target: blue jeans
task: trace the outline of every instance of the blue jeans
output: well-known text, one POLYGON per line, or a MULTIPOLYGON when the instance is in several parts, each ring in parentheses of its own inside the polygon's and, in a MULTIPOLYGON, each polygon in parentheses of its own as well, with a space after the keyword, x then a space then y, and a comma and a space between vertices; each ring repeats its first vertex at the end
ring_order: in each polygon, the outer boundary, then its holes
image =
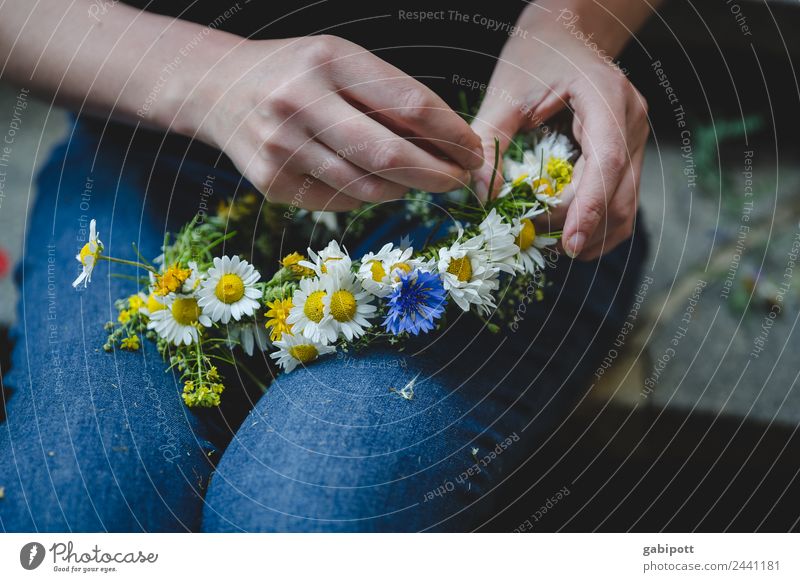
POLYGON ((646 251, 640 235, 597 262, 582 263, 559 259, 544 301, 521 307, 519 328, 490 333, 469 318, 463 318, 445 333, 399 351, 382 347, 336 356, 278 378, 262 397, 245 386, 229 386, 220 410, 189 410, 181 401, 179 384, 149 341, 139 352, 103 353, 104 323, 114 317, 113 300, 136 291, 136 282, 108 275, 131 273, 129 268, 100 263, 88 290, 72 290, 82 229, 94 216, 109 255, 133 258, 132 241, 146 257, 157 255, 165 233, 197 213, 204 179, 213 173, 216 193, 233 193, 241 177, 213 166, 214 153, 184 157, 181 147, 164 147, 156 136, 115 139, 79 122, 67 142, 56 149, 38 177, 38 199, 30 216, 24 258, 17 272, 21 296, 12 367, 5 379, 6 421, 0 425, 0 529, 7 531, 457 531, 476 528, 504 501, 495 493, 500 484, 523 473, 515 472, 563 418, 588 382, 625 317, 646 251), (396 391, 416 377, 413 400, 402 398, 396 391))

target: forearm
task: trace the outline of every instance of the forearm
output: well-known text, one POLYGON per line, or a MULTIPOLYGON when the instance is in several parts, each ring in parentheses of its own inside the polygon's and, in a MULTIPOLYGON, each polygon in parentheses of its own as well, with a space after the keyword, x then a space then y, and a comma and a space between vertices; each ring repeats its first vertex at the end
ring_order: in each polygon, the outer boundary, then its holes
POLYGON ((612 57, 618 56, 632 35, 637 32, 658 7, 662 0, 538 0, 535 4, 531 4, 524 10, 520 18, 520 25, 524 27, 540 23, 546 19, 551 26, 554 20, 557 26, 562 26, 572 31, 579 31, 596 43, 598 47, 612 57))
POLYGON ((185 92, 191 89, 207 71, 208 63, 217 63, 239 38, 192 23, 137 10, 120 3, 99 5, 89 0, 66 2, 62 0, 41 0, 33 5, 23 0, 9 0, 0 7, 0 58, 5 64, 3 78, 30 87, 35 93, 54 98, 56 103, 86 112, 128 121, 139 121, 153 127, 187 133, 190 129, 177 114, 186 97, 185 92))

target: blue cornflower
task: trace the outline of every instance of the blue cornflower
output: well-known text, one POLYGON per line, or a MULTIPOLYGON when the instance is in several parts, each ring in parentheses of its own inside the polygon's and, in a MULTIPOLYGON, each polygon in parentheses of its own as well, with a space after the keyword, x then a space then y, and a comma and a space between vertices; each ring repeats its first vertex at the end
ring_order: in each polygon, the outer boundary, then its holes
POLYGON ((438 275, 416 269, 410 273, 401 276, 401 284, 393 290, 388 299, 388 314, 383 323, 386 330, 395 335, 405 332, 417 335, 421 332, 426 333, 435 328, 434 320, 440 318, 444 312, 447 303, 446 292, 438 275))

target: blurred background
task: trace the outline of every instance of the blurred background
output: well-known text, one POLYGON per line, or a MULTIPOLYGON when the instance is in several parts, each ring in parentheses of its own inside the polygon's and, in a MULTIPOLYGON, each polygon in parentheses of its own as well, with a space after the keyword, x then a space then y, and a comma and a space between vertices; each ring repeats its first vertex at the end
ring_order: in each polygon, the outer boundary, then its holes
MULTIPOLYGON (((794 266, 800 246, 800 149, 798 143, 800 88, 794 63, 799 61, 800 3, 771 0, 719 0, 701 3, 668 1, 621 57, 619 62, 650 104, 653 130, 642 179, 643 225, 651 236, 650 256, 636 303, 580 405, 528 461, 522 477, 507 485, 513 504, 501 509, 486 530, 512 531, 528 521, 534 531, 640 530, 761 531, 798 530, 800 500, 800 400, 797 326, 800 302, 800 267, 794 266)), ((0 146, 0 367, 8 370, 8 328, 16 316, 12 267, 23 252, 27 210, 36 196, 34 176, 54 145, 69 132, 68 114, 0 83, 0 134, 13 137, 14 146, 5 157, 0 146), (20 99, 27 105, 21 120, 13 118, 20 99)))

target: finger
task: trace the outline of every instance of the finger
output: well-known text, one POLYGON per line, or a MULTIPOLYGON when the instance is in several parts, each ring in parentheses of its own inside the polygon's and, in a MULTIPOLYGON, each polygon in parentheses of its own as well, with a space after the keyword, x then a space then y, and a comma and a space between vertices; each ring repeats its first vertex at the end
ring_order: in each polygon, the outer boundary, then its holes
POLYGON ((314 210, 340 212, 349 211, 359 207, 364 203, 318 181, 311 176, 298 174, 291 177, 282 177, 275 180, 264 195, 267 201, 273 203, 287 204, 294 208, 302 208, 308 210, 314 210))
POLYGON ((409 190, 404 186, 384 179, 379 176, 368 174, 319 142, 310 141, 303 146, 301 152, 289 161, 289 165, 298 172, 313 176, 319 181, 353 198, 366 202, 378 202, 397 199, 403 196, 409 190))
POLYGON ((453 190, 469 183, 469 172, 457 164, 437 158, 373 120, 344 101, 340 101, 335 107, 332 116, 330 110, 324 114, 320 111, 309 112, 310 127, 316 139, 367 172, 407 187, 436 192, 453 190), (330 125, 329 119, 336 119, 337 123, 330 125))
POLYGON ((625 139, 626 119, 626 101, 605 90, 602 95, 597 93, 598 88, 584 86, 572 95, 572 104, 582 127, 576 138, 580 143, 585 164, 580 180, 576 185, 576 194, 567 212, 562 239, 565 251, 572 257, 579 255, 604 216, 609 203, 619 184, 630 161, 630 156, 625 139))
POLYGON ((404 129, 424 140, 465 169, 478 169, 483 163, 483 152, 480 139, 465 120, 456 113, 437 95, 423 84, 369 52, 362 49, 357 67, 350 59, 341 60, 342 66, 334 67, 334 82, 348 100, 357 102, 371 111, 388 118, 400 129, 404 129))
POLYGON ((480 200, 484 201, 497 195, 503 183, 502 164, 502 158, 511 140, 523 124, 522 116, 517 109, 499 101, 495 98, 483 103, 473 123, 473 127, 481 138, 484 155, 484 162, 480 169, 473 173, 475 192, 480 200), (489 187, 491 183, 494 174, 493 192, 489 193, 489 187), (495 138, 499 141, 499 156, 496 150, 495 138), (495 174, 495 160, 496 156, 498 161, 495 174))
POLYGON ((613 196, 612 201, 608 208, 604 221, 598 227, 593 236, 587 243, 578 258, 582 260, 590 260, 611 251, 622 242, 631 236, 638 206, 640 174, 645 147, 641 146, 632 155, 631 163, 627 169, 617 191, 613 196))

